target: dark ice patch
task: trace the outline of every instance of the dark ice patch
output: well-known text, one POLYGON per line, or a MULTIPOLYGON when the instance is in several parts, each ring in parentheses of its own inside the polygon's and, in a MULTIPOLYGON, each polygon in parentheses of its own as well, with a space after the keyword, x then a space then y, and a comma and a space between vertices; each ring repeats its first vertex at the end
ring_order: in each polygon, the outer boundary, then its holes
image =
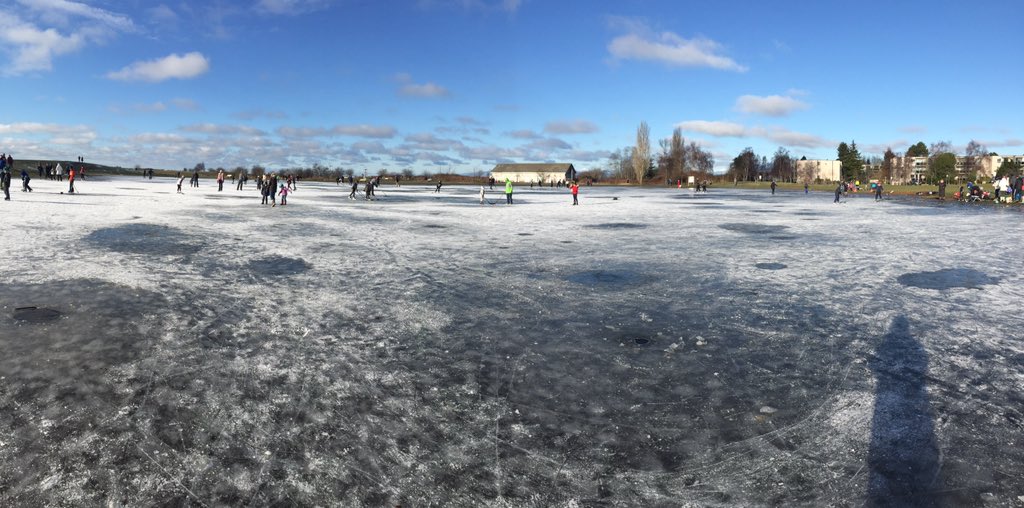
POLYGON ((250 261, 248 265, 253 272, 260 275, 279 276, 297 275, 307 271, 313 267, 303 259, 278 256, 271 256, 250 261))
POLYGON ((13 314, 13 318, 17 321, 32 323, 44 323, 56 320, 61 316, 60 312, 56 310, 47 308, 41 308, 32 306, 16 308, 13 314))
POLYGON ((626 229, 642 229, 647 227, 643 224, 629 223, 623 223, 606 223, 586 225, 582 227, 593 229, 605 229, 609 230, 626 229))
POLYGON ((764 270, 781 270, 787 268, 787 264, 772 262, 768 262, 766 263, 759 263, 755 264, 756 268, 764 270))
POLYGON ((595 287, 604 287, 617 288, 626 287, 639 284, 644 281, 644 277, 637 272, 626 270, 588 270, 571 274, 566 277, 568 281, 584 285, 595 287))
POLYGON ((116 252, 132 254, 165 255, 179 256, 193 254, 201 250, 202 246, 196 242, 190 242, 190 236, 175 228, 162 225, 150 224, 128 224, 120 226, 98 229, 86 235, 85 241, 94 245, 116 252))
POLYGON ((650 344, 651 340, 647 338, 639 337, 635 337, 637 338, 632 339, 632 343, 637 346, 646 346, 650 344))
POLYGON ((959 288, 980 289, 980 286, 986 285, 997 284, 998 280, 977 270, 962 268, 950 268, 935 271, 907 273, 897 276, 897 281, 904 286, 940 290, 959 288))
POLYGON ((518 236, 533 236, 533 234, 531 233, 517 233, 518 236))
POLYGON ((790 241, 798 239, 800 237, 793 235, 773 235, 768 237, 768 238, 772 240, 783 241, 790 241))
POLYGON ((426 224, 422 227, 429 229, 445 229, 448 227, 443 225, 437 224, 426 224))
POLYGON ((780 232, 788 228, 787 226, 777 225, 754 224, 738 223, 727 223, 719 225, 720 228, 730 231, 754 235, 767 235, 780 232))

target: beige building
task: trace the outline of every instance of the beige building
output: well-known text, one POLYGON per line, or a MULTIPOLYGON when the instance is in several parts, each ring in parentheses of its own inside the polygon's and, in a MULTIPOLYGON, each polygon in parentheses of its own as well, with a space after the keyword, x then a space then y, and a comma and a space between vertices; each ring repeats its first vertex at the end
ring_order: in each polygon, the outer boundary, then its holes
MULTIPOLYGON (((894 183, 917 183, 926 181, 929 165, 929 157, 903 157, 896 159, 893 177, 894 183)), ((1001 165, 1006 161, 1014 161, 1024 166, 1024 155, 1009 155, 1005 156, 993 155, 988 155, 979 158, 974 169, 977 173, 978 178, 986 180, 993 178, 1001 165)), ((957 156, 955 181, 965 178, 974 177, 966 175, 965 157, 957 156)))
POLYGON ((538 182, 544 184, 561 181, 569 181, 576 177, 576 171, 573 165, 568 163, 526 163, 522 164, 497 164, 491 172, 491 176, 500 183, 508 179, 515 183, 523 183, 538 182))
POLYGON ((797 174, 800 181, 810 182, 819 181, 834 182, 840 180, 842 164, 840 160, 799 160, 796 164, 797 174))

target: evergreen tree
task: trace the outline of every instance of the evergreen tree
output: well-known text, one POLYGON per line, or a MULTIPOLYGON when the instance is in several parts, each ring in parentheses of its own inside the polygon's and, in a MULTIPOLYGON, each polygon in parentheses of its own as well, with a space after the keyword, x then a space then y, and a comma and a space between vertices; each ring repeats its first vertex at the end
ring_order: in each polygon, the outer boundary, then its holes
POLYGON ((929 157, 929 151, 927 147, 924 143, 919 141, 919 142, 909 147, 906 153, 906 157, 929 157))

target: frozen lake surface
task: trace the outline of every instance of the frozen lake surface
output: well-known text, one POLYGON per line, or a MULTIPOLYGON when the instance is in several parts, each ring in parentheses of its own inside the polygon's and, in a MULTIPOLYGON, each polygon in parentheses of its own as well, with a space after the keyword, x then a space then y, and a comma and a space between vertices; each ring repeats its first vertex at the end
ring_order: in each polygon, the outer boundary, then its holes
POLYGON ((1024 248, 1021 210, 852 198, 836 206, 830 194, 769 193, 712 188, 706 196, 676 189, 582 188, 578 208, 564 189, 518 190, 510 207, 497 186, 481 207, 477 187, 383 187, 376 202, 347 200, 348 187, 302 182, 285 207, 261 206, 254 187, 217 193, 211 180, 178 196, 171 179, 93 178, 77 183, 81 195, 59 195, 64 184, 35 180, 36 193, 17 193, 2 205, 0 307, 0 498, 4 505, 102 505, 537 506, 900 505, 1015 506, 1024 501, 1024 248))

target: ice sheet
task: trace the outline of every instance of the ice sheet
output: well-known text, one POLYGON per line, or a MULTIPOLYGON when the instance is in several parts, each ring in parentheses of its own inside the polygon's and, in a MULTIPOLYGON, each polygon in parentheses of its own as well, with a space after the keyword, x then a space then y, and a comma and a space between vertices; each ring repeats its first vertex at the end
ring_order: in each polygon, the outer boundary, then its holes
POLYGON ((832 204, 832 194, 736 191, 581 187, 579 207, 565 189, 518 190, 510 207, 498 187, 479 205, 479 187, 382 186, 377 201, 348 200, 348 186, 301 182, 286 206, 261 206, 255 189, 218 191, 208 180, 178 196, 173 180, 89 176, 71 196, 58 183, 45 181, 3 203, 0 251, 7 263, 0 286, 0 497, 15 504, 384 505, 726 505, 859 504, 878 499, 963 505, 1012 504, 1024 493, 1024 351, 1020 345, 1023 257, 1020 211, 863 198, 832 204), (57 310, 56 320, 19 320, 18 307, 57 310))

